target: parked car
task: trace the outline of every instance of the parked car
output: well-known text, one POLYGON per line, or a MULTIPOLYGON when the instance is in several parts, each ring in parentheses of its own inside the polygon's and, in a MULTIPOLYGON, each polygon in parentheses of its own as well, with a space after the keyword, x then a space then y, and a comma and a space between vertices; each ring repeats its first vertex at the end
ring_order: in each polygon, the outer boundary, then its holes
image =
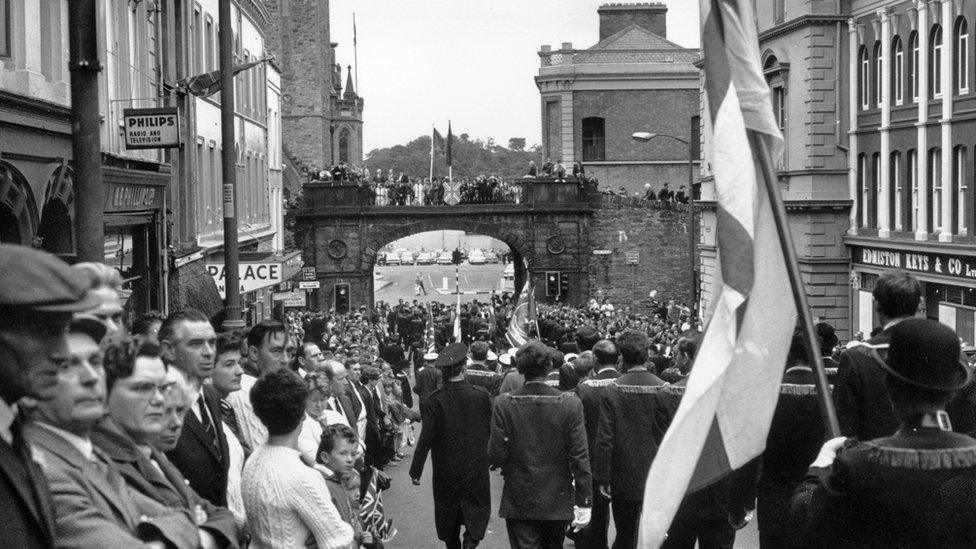
POLYGON ((485 253, 485 262, 491 264, 495 264, 499 262, 498 254, 494 250, 490 250, 485 253))
POLYGON ((415 259, 413 253, 409 251, 405 251, 400 253, 400 261, 401 265, 415 265, 415 259))
POLYGON ((391 266, 395 265, 396 266, 401 265, 400 254, 396 252, 388 252, 386 255, 386 265, 391 266))
POLYGON ((484 254, 479 250, 473 250, 468 257, 468 263, 471 265, 476 265, 485 264, 486 260, 484 254))
POLYGON ((452 257, 451 252, 441 252, 438 256, 436 262, 439 265, 452 265, 452 257))
POLYGON ((429 252, 421 252, 416 259, 416 264, 421 265, 430 265, 435 262, 435 258, 433 254, 429 252))

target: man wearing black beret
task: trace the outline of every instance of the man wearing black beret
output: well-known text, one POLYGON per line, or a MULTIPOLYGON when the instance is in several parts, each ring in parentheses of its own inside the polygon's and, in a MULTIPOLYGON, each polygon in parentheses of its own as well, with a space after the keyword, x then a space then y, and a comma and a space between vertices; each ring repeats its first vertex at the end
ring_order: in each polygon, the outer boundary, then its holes
POLYGON ((445 381, 444 385, 432 393, 422 408, 422 429, 409 473, 414 484, 419 485, 428 452, 432 452, 433 484, 435 522, 438 538, 443 541, 448 549, 474 548, 483 539, 490 515, 491 503, 487 453, 491 408, 491 398, 488 391, 465 380, 465 367, 468 351, 467 347, 459 342, 448 346, 437 356, 434 366, 442 371, 445 381), (459 539, 462 524, 465 529, 463 538, 459 539))

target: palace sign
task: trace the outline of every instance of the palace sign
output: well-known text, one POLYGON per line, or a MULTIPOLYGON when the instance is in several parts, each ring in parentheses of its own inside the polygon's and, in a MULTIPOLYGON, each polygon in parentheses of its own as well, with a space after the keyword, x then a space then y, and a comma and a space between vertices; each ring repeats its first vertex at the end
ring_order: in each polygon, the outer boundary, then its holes
POLYGON ((180 127, 177 107, 165 107, 163 108, 139 109, 123 109, 124 132, 126 149, 147 149, 180 147, 180 127))
MULTIPOLYGON (((283 267, 281 263, 254 262, 240 262, 239 267, 240 295, 283 282, 283 267)), ((208 263, 206 266, 209 273, 214 279, 221 297, 225 299, 225 267, 223 263, 208 263)))

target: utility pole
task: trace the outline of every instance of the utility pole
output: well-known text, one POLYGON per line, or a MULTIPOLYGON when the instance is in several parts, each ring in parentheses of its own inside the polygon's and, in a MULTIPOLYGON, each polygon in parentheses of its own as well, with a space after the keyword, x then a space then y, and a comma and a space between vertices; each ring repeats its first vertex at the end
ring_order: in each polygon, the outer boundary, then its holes
POLYGON ((103 182, 101 168, 100 125, 98 82, 98 74, 102 68, 98 55, 96 0, 71 0, 68 4, 70 54, 69 67, 71 75, 70 89, 71 93, 72 157, 74 172, 75 220, 75 233, 77 241, 77 256, 80 261, 104 262, 103 182))
POLYGON ((237 193, 236 184, 236 162, 234 100, 234 59, 233 21, 231 17, 230 0, 219 0, 219 66, 221 73, 221 113, 222 177, 224 255, 225 271, 225 313, 222 328, 227 331, 244 328, 240 300, 238 230, 236 212, 237 193))

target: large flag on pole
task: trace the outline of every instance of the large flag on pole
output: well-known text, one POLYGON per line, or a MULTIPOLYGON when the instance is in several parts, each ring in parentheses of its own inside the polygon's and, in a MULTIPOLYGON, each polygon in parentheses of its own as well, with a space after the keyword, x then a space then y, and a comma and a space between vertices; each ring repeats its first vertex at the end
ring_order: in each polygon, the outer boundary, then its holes
POLYGON ((529 330, 531 325, 536 322, 536 315, 534 299, 534 289, 531 281, 531 277, 529 277, 522 289, 516 302, 506 333, 506 339, 511 347, 519 347, 525 343, 529 337, 529 330))
POLYGON ((446 156, 446 166, 452 166, 452 152, 453 136, 451 128, 451 124, 449 120, 448 135, 447 133, 445 154, 446 156))
MULTIPOLYGON (((211 72, 187 77, 181 80, 177 83, 177 87, 184 90, 190 94, 201 97, 206 97, 218 92, 221 90, 221 72, 219 69, 211 72)), ((235 76, 243 71, 254 67, 269 60, 269 58, 263 58, 258 60, 234 66, 233 73, 235 76)))
POLYGON ((750 146, 747 131, 755 131, 776 158, 782 149, 782 139, 774 119, 767 86, 760 68, 758 45, 751 0, 700 0, 705 67, 705 102, 712 130, 712 167, 717 198, 718 268, 715 281, 716 299, 681 404, 655 458, 646 481, 639 539, 639 547, 659 547, 684 496, 717 480, 761 454, 777 400, 783 367, 796 320, 794 300, 768 196, 762 183, 757 154, 750 146))

